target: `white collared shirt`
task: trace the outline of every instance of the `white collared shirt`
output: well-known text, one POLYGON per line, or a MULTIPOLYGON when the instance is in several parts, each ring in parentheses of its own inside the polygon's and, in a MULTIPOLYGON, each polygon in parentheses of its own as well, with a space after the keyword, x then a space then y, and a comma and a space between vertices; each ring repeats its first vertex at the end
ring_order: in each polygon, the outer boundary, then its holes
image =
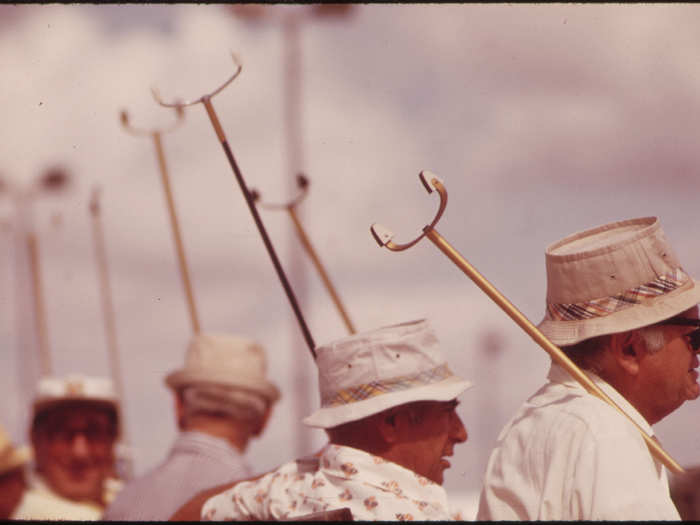
MULTIPOLYGON (((552 364, 547 383, 528 399, 502 431, 488 462, 477 516, 478 520, 680 520, 679 515, 670 497, 667 475, 661 463, 654 459, 638 430, 626 418, 600 399, 588 393, 559 365, 552 364)), ((633 406, 611 386, 593 373, 585 372, 597 385, 649 435, 654 436, 651 427, 633 406)))
POLYGON ((53 491, 42 477, 36 473, 30 472, 29 477, 29 487, 25 492, 19 504, 10 518, 14 520, 67 520, 90 521, 100 520, 104 510, 97 504, 87 501, 74 501, 63 497, 53 491))
POLYGON ((354 520, 450 520, 446 493, 441 486, 399 465, 354 448, 330 444, 321 451, 320 456, 290 462, 254 481, 241 482, 232 488, 207 500, 202 509, 202 520, 241 520, 250 519, 265 520, 287 518, 346 507, 351 510, 354 520))

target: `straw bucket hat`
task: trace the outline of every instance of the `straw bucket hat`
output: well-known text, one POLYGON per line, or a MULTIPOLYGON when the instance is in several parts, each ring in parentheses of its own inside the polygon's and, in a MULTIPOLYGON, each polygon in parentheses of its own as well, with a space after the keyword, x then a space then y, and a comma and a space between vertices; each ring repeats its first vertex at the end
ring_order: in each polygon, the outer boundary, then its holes
POLYGON ((14 447, 11 442, 7 433, 4 428, 0 425, 0 476, 14 469, 23 465, 28 462, 31 456, 29 447, 25 446, 18 447, 14 447))
POLYGON ((277 400, 280 394, 278 388, 266 378, 267 364, 264 349, 257 342, 242 337, 224 334, 197 334, 191 339, 186 352, 184 367, 169 374, 166 378, 166 384, 174 390, 187 386, 200 384, 239 388, 253 392, 265 398, 271 403, 277 400))
POLYGON ((118 412, 118 402, 112 381, 105 377, 94 377, 76 374, 72 374, 65 377, 44 377, 39 382, 33 405, 34 415, 61 404, 78 401, 88 403, 104 405, 112 407, 118 412))
POLYGON ((306 425, 323 428, 329 428, 369 416, 395 406, 418 401, 450 401, 472 386, 470 382, 455 375, 451 372, 442 354, 434 331, 427 320, 419 320, 385 327, 351 336, 320 346, 316 350, 321 404, 321 408, 303 420, 306 425))
POLYGON ((538 327, 555 345, 570 345, 592 337, 631 330, 656 323, 679 314, 700 302, 700 285, 684 272, 656 217, 646 217, 611 223, 571 235, 549 246, 545 251, 547 278, 546 314, 538 327))

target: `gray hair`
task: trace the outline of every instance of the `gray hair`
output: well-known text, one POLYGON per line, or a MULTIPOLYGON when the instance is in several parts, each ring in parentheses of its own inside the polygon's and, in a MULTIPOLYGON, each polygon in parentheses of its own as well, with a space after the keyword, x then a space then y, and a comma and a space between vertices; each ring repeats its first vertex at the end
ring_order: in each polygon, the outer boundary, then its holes
POLYGON ((639 333, 645 344, 647 351, 651 354, 655 353, 662 349, 666 343, 665 334, 662 327, 658 326, 647 326, 639 329, 639 333))
POLYGON ((184 415, 186 419, 198 413, 205 413, 210 414, 215 413, 222 414, 231 418, 259 424, 267 411, 268 403, 264 397, 247 390, 219 385, 194 385, 185 387, 181 391, 184 408, 184 415))
MULTIPOLYGON (((599 364, 600 353, 611 343, 611 334, 586 339, 572 345, 561 347, 562 351, 581 368, 590 370, 599 375, 601 372, 599 364)), ((652 325, 633 330, 637 332, 644 342, 647 351, 651 354, 658 352, 666 343, 663 327, 652 325)))

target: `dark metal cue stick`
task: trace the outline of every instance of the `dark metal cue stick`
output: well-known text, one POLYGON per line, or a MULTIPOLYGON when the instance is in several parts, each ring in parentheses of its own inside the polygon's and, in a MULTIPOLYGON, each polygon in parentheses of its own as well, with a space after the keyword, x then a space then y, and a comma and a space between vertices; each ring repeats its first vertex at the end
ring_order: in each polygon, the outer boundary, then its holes
POLYGON ((153 90, 154 97, 159 104, 167 107, 171 107, 192 105, 200 102, 204 105, 218 139, 234 172, 237 181, 273 264, 301 328, 305 339, 314 360, 316 360, 315 343, 302 314, 293 291, 281 265, 261 219, 258 213, 250 192, 247 187, 240 170, 236 162, 221 125, 211 102, 211 97, 219 92, 225 87, 240 73, 241 67, 234 57, 234 61, 238 66, 237 72, 219 88, 211 94, 207 94, 192 102, 177 102, 173 104, 167 104, 161 101, 157 92, 153 90))

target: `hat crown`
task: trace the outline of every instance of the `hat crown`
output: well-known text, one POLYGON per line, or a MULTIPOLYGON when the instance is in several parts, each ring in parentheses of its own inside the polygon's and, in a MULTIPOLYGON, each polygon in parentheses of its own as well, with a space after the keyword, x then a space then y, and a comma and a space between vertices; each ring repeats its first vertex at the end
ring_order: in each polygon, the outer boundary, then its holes
POLYGON ((538 327, 554 344, 570 345, 593 337, 636 329, 653 324, 678 314, 700 302, 700 287, 696 281, 686 274, 668 241, 657 217, 646 217, 611 223, 571 235, 549 246, 545 252, 547 279, 547 295, 545 315, 538 327))
POLYGON ((47 401, 74 399, 80 399, 100 401, 116 402, 117 398, 113 383, 108 377, 89 376, 77 374, 72 374, 64 377, 58 377, 54 376, 41 378, 37 387, 35 403, 47 401))
POLYGON ((547 302, 568 304, 615 296, 630 289, 653 281, 660 276, 671 274, 681 266, 656 217, 647 217, 612 223, 571 235, 549 246, 545 252, 547 277, 547 302))
POLYGON ((208 372, 206 371, 229 374, 233 377, 244 377, 252 380, 257 379, 265 379, 267 365, 264 350, 259 344, 252 340, 246 338, 225 334, 198 334, 193 337, 189 344, 186 352, 184 369, 188 371, 208 372))
POLYGON ((351 336, 317 347, 317 365, 322 406, 336 393, 345 389, 384 382, 407 376, 416 376, 446 364, 439 346, 437 336, 427 320, 420 320, 385 327, 351 336))

